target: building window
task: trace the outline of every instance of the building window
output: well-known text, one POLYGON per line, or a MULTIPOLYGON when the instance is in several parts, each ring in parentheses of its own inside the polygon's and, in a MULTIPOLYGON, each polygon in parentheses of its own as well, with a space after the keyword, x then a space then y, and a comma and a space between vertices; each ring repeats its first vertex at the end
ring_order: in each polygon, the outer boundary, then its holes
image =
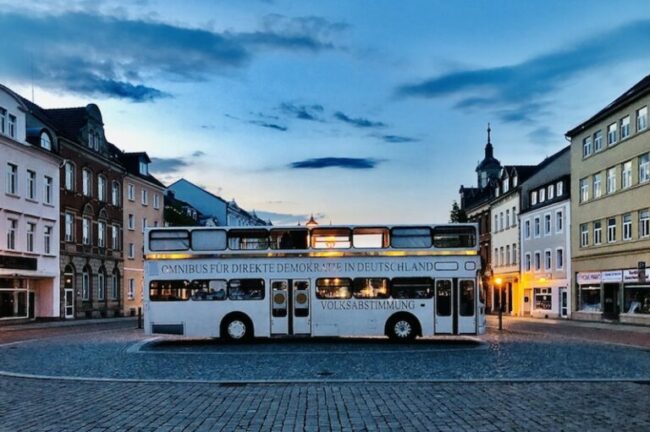
POLYGON ((621 187, 622 189, 629 188, 632 184, 632 163, 633 162, 629 161, 622 164, 622 170, 621 174, 622 178, 622 183, 621 187))
POLYGON ((632 238, 632 218, 631 213, 628 213, 623 215, 623 240, 631 240, 632 238))
POLYGON ((583 158, 585 158, 591 155, 592 153, 592 140, 591 136, 588 136, 583 139, 583 158))
POLYGON ((533 205, 533 206, 537 204, 537 191, 533 191, 531 194, 531 205, 533 205))
POLYGON ((564 251, 562 248, 558 248, 557 250, 556 248, 556 269, 561 271, 564 267, 564 251))
POLYGON ((525 271, 531 271, 531 255, 530 253, 526 253, 525 256, 525 271))
POLYGON ((600 197, 601 195, 601 175, 602 174, 598 173, 593 175, 593 195, 594 199, 600 197))
POLYGON ((141 201, 142 205, 148 205, 148 195, 147 190, 143 189, 142 189, 141 194, 141 201))
POLYGON ((548 213, 544 215, 544 234, 546 235, 550 235, 551 233, 551 215, 552 214, 548 213))
POLYGON ((558 197, 563 195, 563 183, 564 182, 560 181, 556 183, 556 189, 557 195, 558 197))
POLYGON ((518 263, 517 245, 515 242, 512 246, 512 264, 515 265, 518 263))
POLYGON ((27 191, 26 189, 28 199, 35 200, 36 196, 36 172, 35 172, 31 170, 27 170, 27 191))
POLYGON ((630 135, 630 117, 629 115, 620 120, 620 125, 621 123, 620 130, 620 136, 621 140, 625 139, 626 138, 630 135))
POLYGON ((94 136, 93 131, 89 130, 88 132, 87 143, 88 141, 88 146, 91 150, 93 148, 94 138, 94 136))
POLYGON ((16 233, 17 229, 18 221, 17 219, 11 219, 11 218, 7 220, 7 250, 16 250, 16 233))
POLYGON ((0 108, 0 133, 5 134, 6 134, 7 110, 1 107, 0 108))
POLYGON ((546 193, 545 195, 546 190, 543 188, 539 190, 539 202, 541 203, 545 202, 546 198, 546 193))
POLYGON ((82 192, 84 196, 91 196, 92 184, 92 175, 90 171, 90 170, 84 168, 83 170, 82 168, 82 192))
POLYGON ((540 271, 541 269, 541 253, 539 252, 535 252, 534 255, 534 266, 535 271, 540 271))
POLYGON ((504 247, 500 247, 500 259, 499 259, 502 266, 505 266, 505 254, 504 247))
POLYGON ((82 274, 82 300, 87 301, 90 299, 90 275, 87 269, 84 269, 83 273, 82 274))
POLYGON ((593 223, 593 227, 594 245, 600 245, 602 242, 602 225, 601 221, 594 221, 593 223))
POLYGON ((50 226, 45 226, 44 229, 44 254, 51 254, 51 241, 52 229, 54 229, 50 226))
POLYGON ((563 216, 563 212, 562 210, 558 210, 557 212, 556 210, 556 233, 561 233, 563 230, 563 224, 564 220, 563 216))
POLYGON ((74 167, 71 162, 66 162, 65 164, 64 173, 65 189, 71 191, 75 190, 74 189, 74 167))
POLYGON ((541 233, 541 230, 540 217, 535 217, 534 220, 534 236, 535 238, 540 237, 541 233))
POLYGON ((525 238, 528 239, 530 238, 530 233, 531 235, 530 228, 530 220, 526 220, 524 224, 524 230, 525 238))
POLYGON ((135 297, 135 280, 132 278, 130 278, 128 282, 128 298, 129 300, 133 300, 135 297))
POLYGON ((650 236, 650 211, 647 209, 639 211, 639 238, 646 238, 650 236))
POLYGON ((506 219, 505 224, 506 222, 506 229, 510 228, 510 211, 508 208, 506 211, 506 219))
POLYGON ((103 270, 100 270, 98 274, 98 290, 97 294, 98 300, 104 300, 105 294, 105 275, 103 270))
POLYGON ((545 250, 544 255, 544 268, 546 271, 550 271, 552 266, 552 263, 551 250, 545 250))
POLYGON ((113 250, 118 250, 120 249, 119 238, 119 226, 115 225, 112 225, 111 229, 112 247, 113 250))
POLYGON ((594 133, 593 140, 594 152, 598 152, 602 150, 602 130, 599 130, 594 133))
POLYGON ((611 243, 616 241, 616 219, 614 218, 609 218, 607 224, 608 238, 608 242, 611 243))
POLYGON ((550 288, 534 288, 533 292, 534 298, 533 309, 540 310, 550 311, 552 308, 552 296, 550 288))
POLYGON ((499 220, 500 230, 504 230, 505 225, 504 222, 504 213, 502 212, 500 212, 499 216, 499 220))
POLYGON ((91 222, 89 218, 84 217, 82 220, 82 243, 85 245, 90 245, 91 243, 91 222))
POLYGON ((147 218, 143 218, 142 221, 142 233, 144 233, 147 226, 147 218))
POLYGON ((118 182, 114 181, 113 180, 112 185, 111 202, 113 206, 118 207, 120 206, 120 186, 118 182))
POLYGON ((65 241, 68 242, 72 242, 74 239, 74 216, 72 213, 66 212, 65 215, 65 241))
POLYGON ((98 199, 101 201, 106 201, 106 179, 103 175, 99 175, 101 176, 98 176, 98 199))
POLYGON ((588 246, 589 242, 588 224, 581 224, 580 227, 580 247, 584 247, 588 246))
POLYGON ((106 223, 102 221, 99 221, 97 227, 98 225, 98 230, 97 234, 98 236, 98 240, 97 242, 99 247, 103 248, 107 245, 105 244, 106 228, 106 223))
POLYGON ((511 264, 511 252, 510 245, 507 245, 505 251, 505 265, 507 266, 511 264))
POLYGON ((647 127, 647 106, 646 106, 636 111, 636 118, 637 132, 644 131, 647 127))
POLYGON ((638 169, 639 175, 639 183, 649 182, 650 178, 650 153, 645 153, 639 157, 639 165, 638 169))
POLYGON ((509 190, 509 179, 507 178, 502 181, 502 185, 503 193, 507 193, 509 190))
POLYGON ((554 184, 553 186, 552 184, 547 187, 547 195, 549 200, 553 199, 555 196, 555 191, 554 184))
POLYGON ((588 199, 588 180, 589 179, 585 178, 580 180, 580 202, 586 202, 588 199))
POLYGON ((128 258, 130 259, 134 259, 135 257, 135 247, 134 243, 129 243, 128 248, 128 258))
POLYGON ((607 193, 610 194, 616 192, 616 169, 617 168, 613 167, 607 170, 607 193))
POLYGON ((46 176, 44 176, 44 195, 43 199, 46 204, 52 204, 53 196, 52 197, 53 189, 53 181, 52 177, 46 176))
POLYGON ((499 231, 498 222, 498 215, 495 214, 494 217, 494 228, 495 232, 497 232, 499 231))
POLYGON ((129 201, 134 201, 135 199, 135 187, 134 185, 129 183, 127 186, 127 196, 129 201))
POLYGON ((42 132, 40 138, 40 146, 45 149, 47 150, 51 150, 52 146, 51 145, 51 141, 50 136, 46 132, 42 132))
POLYGON ((517 224, 517 218, 516 207, 512 207, 512 227, 515 227, 517 224))
POLYGON ((7 167, 7 176, 6 191, 8 194, 17 195, 18 189, 18 169, 17 165, 8 162, 7 167))
POLYGON ((617 140, 617 123, 612 123, 607 127, 608 139, 608 145, 612 145, 616 144, 617 140))
POLYGON ((17 119, 15 115, 9 114, 8 117, 8 135, 12 138, 16 138, 16 125, 17 119))
POLYGON ((129 214, 128 217, 128 229, 130 230, 134 230, 135 228, 135 219, 133 214, 129 214))
POLYGON ((146 162, 142 161, 140 161, 139 164, 139 171, 141 175, 148 175, 148 165, 146 162))
POLYGON ((118 298, 119 292, 119 282, 120 280, 118 271, 114 271, 112 278, 112 284, 111 299, 115 300, 118 298))
POLYGON ((34 251, 34 233, 36 229, 36 224, 34 223, 29 222, 27 223, 26 242, 26 249, 29 253, 34 251))
POLYGON ((498 267, 500 265, 499 262, 498 257, 499 259, 498 252, 498 248, 495 248, 494 251, 494 255, 495 267, 498 267))

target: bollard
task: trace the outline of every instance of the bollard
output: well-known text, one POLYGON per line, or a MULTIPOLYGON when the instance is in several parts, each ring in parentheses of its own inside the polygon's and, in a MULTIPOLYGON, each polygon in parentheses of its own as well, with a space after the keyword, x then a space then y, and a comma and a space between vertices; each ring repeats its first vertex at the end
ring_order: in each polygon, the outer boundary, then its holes
POLYGON ((138 307, 138 322, 137 327, 138 329, 142 329, 142 308, 140 307, 138 307))

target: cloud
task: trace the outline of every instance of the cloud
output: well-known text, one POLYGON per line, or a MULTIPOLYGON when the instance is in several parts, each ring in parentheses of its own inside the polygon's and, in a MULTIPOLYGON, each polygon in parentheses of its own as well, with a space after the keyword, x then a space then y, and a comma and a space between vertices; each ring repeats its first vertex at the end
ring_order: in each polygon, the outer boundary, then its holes
POLYGON ((192 157, 196 158, 200 157, 205 156, 206 153, 202 151, 196 151, 192 153, 192 157))
POLYGON ((495 108, 502 120, 513 122, 530 122, 546 104, 544 99, 561 87, 568 80, 593 69, 607 67, 627 61, 638 60, 640 56, 648 56, 647 52, 639 51, 638 46, 629 41, 650 40, 650 19, 628 23, 612 30, 546 54, 537 56, 517 64, 498 67, 456 71, 418 82, 404 84, 397 89, 397 95, 404 97, 438 98, 453 96, 461 97, 456 108, 495 108), (533 110, 524 114, 517 114, 525 109, 533 110))
POLYGON ((536 128, 527 134, 527 135, 531 142, 535 144, 540 146, 545 147, 550 144, 556 143, 558 139, 561 139, 561 134, 557 134, 552 131, 550 127, 546 126, 542 126, 536 128))
POLYGON ((410 137, 395 135, 382 135, 378 137, 380 138, 387 143, 404 143, 415 142, 419 141, 419 139, 410 137))
POLYGON ((154 157, 150 159, 152 164, 150 169, 152 172, 163 173, 171 173, 178 172, 190 164, 182 158, 158 158, 154 157))
POLYGON ((342 25, 313 17, 302 18, 272 17, 263 22, 261 30, 250 32, 221 32, 170 24, 150 19, 130 19, 125 14, 105 15, 94 9, 70 10, 54 13, 47 13, 40 10, 4 9, 0 14, 0 24, 3 34, 0 44, 3 60, 0 64, 0 78, 25 83, 32 80, 43 87, 94 97, 109 97, 135 102, 149 102, 171 96, 168 92, 147 84, 151 82, 182 81, 200 81, 246 67, 260 50, 280 49, 317 51, 335 49, 332 42, 322 38, 332 33, 342 25))
POLYGON ((270 123, 263 121, 256 120, 252 120, 248 122, 248 123, 256 125, 262 127, 276 130, 284 132, 285 132, 289 129, 285 126, 282 126, 274 123, 270 123))
POLYGON ((373 169, 379 164, 379 160, 368 158, 348 158, 327 157, 323 158, 319 158, 303 160, 290 163, 288 167, 295 169, 313 169, 332 168, 355 169, 373 169))
POLYGON ((381 128, 386 126, 386 124, 382 122, 378 121, 373 121, 363 118, 352 118, 348 116, 342 112, 339 111, 334 114, 335 118, 339 120, 352 125, 359 128, 381 128))
POLYGON ((293 103, 289 102, 282 102, 279 107, 280 111, 287 115, 303 120, 316 121, 322 121, 319 116, 324 110, 323 106, 319 104, 305 105, 297 105, 293 103))

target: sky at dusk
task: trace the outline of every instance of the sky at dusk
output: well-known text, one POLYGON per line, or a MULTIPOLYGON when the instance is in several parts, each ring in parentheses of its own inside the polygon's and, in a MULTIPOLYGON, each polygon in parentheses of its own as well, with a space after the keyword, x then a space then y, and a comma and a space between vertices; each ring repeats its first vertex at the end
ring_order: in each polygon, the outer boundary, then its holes
POLYGON ((181 176, 278 224, 302 222, 313 212, 324 223, 446 223, 460 185, 475 185, 475 166, 482 157, 487 123, 491 123, 495 155, 503 164, 535 164, 567 145, 564 133, 598 111, 650 72, 650 6, 647 1, 478 1, 357 1, 209 0, 112 2, 108 1, 58 1, 20 2, 0 0, 1 53, 0 82, 45 108, 98 104, 103 114, 107 139, 125 151, 146 151, 153 160, 152 170, 167 185, 181 176))

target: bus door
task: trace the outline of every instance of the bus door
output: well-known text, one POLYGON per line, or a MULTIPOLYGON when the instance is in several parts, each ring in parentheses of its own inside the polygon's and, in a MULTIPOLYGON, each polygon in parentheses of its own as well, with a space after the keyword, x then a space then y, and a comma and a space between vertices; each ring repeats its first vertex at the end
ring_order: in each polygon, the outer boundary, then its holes
POLYGON ((436 334, 453 334, 454 330, 453 303, 454 292, 452 288, 452 279, 435 279, 435 295, 434 312, 435 316, 434 325, 434 330, 436 334))
POLYGON ((456 295, 458 316, 457 320, 458 324, 458 334, 477 334, 477 300, 476 296, 477 290, 474 279, 458 279, 457 289, 458 295, 456 295))
POLYGON ((271 280, 271 334, 276 335, 311 334, 309 280, 271 280))

